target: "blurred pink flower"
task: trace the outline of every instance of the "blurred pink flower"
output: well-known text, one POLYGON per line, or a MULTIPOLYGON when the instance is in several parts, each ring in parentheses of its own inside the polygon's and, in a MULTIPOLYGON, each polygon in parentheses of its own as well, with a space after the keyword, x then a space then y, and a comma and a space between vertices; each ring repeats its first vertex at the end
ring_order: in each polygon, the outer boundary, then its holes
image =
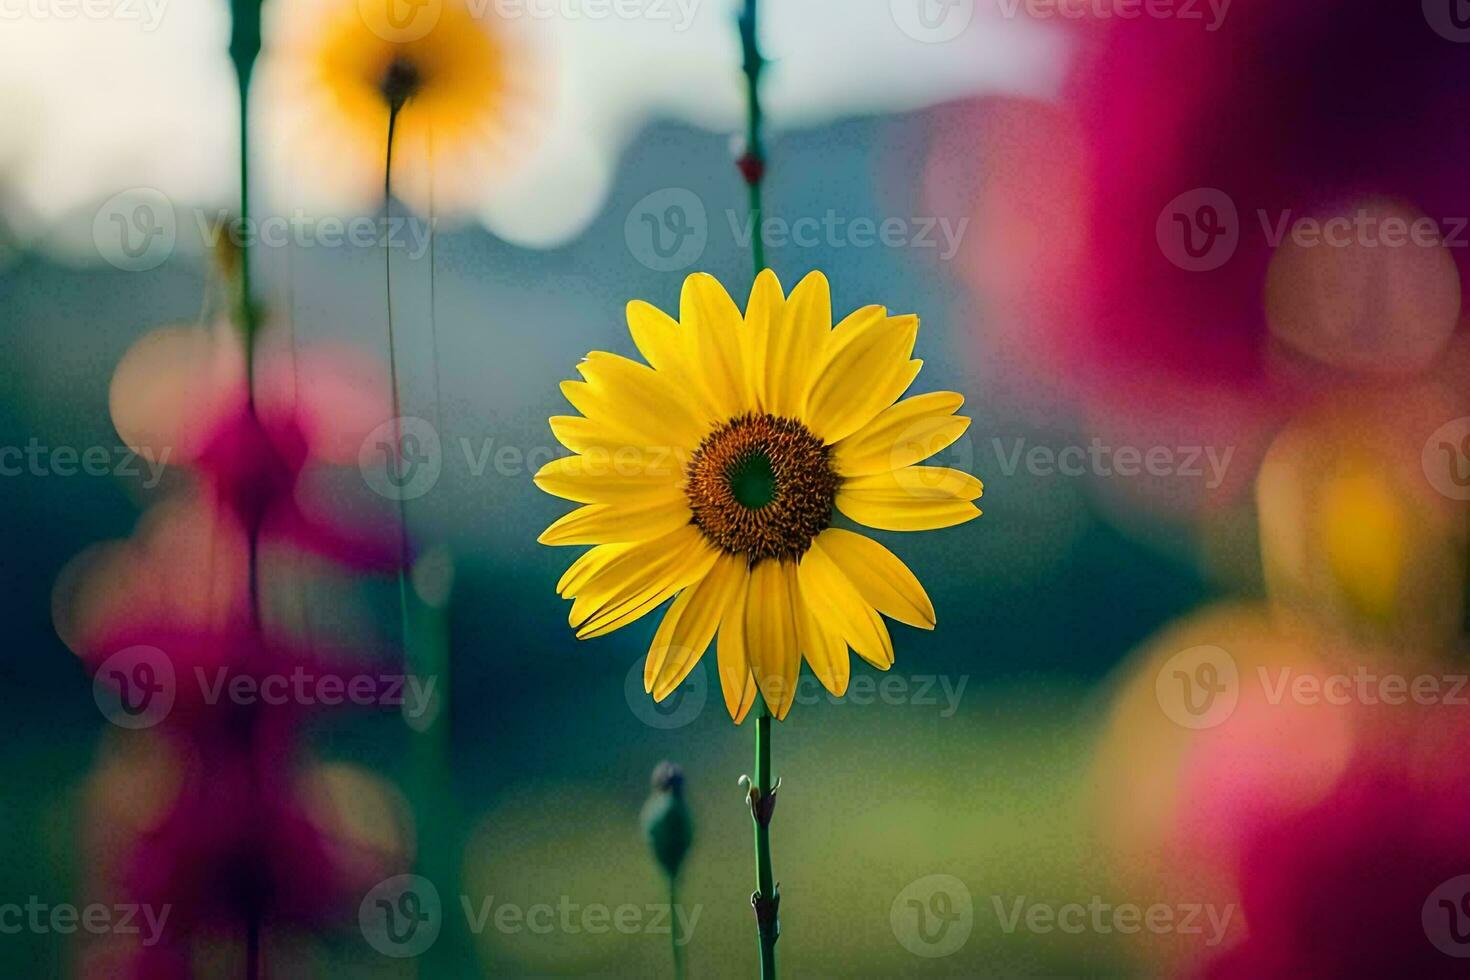
MULTIPOLYGON (((128 351, 114 374, 110 401, 115 426, 130 446, 158 460, 192 469, 204 492, 218 502, 222 516, 238 525, 261 548, 280 543, 359 569, 386 571, 398 566, 403 545, 395 517, 387 507, 364 527, 344 522, 340 500, 321 501, 310 492, 313 466, 358 465, 360 452, 369 435, 392 418, 389 382, 379 366, 356 349, 340 344, 325 344, 297 350, 278 341, 265 342, 255 356, 256 373, 248 389, 239 341, 231 331, 172 326, 147 334, 128 351)), ((364 495, 367 504, 387 503, 364 495)))
MULTIPOLYGON (((1464 832, 1464 815, 1470 811, 1470 784, 1459 752, 1449 740, 1428 747, 1408 729, 1387 739, 1358 759, 1328 795, 1311 806, 1256 825, 1247 840, 1239 869, 1240 902, 1246 921, 1246 939, 1200 966, 1197 975, 1212 980, 1299 976, 1347 978, 1414 977, 1463 977, 1470 944, 1458 939, 1470 925, 1463 917, 1470 904, 1470 874, 1470 839, 1464 832)), ((1463 733, 1463 725, 1434 717, 1439 732, 1447 726, 1463 733)))
POLYGON ((182 937, 204 930, 235 930, 252 918, 267 924, 289 923, 314 929, 350 918, 361 895, 395 868, 390 856, 368 846, 367 842, 337 837, 310 806, 303 791, 292 731, 277 726, 254 732, 227 746, 217 733, 208 744, 191 739, 177 740, 179 768, 176 796, 157 824, 140 832, 117 868, 119 883, 134 900, 174 909, 168 926, 182 937))
MULTIPOLYGON (((1146 372, 1260 391, 1269 388, 1266 289, 1275 231, 1301 218, 1383 198, 1399 201, 1435 220, 1447 234, 1453 217, 1470 215, 1470 189, 1463 178, 1463 162, 1470 154, 1470 128, 1462 125, 1461 93, 1470 85, 1470 61, 1461 47, 1433 30, 1419 4, 1388 0, 1235 0, 1216 31, 1191 21, 1143 17, 1083 33, 1068 104, 1080 128, 1088 193, 1079 218, 1083 308, 1056 325, 1069 351, 1119 378, 1146 372)), ((1408 338, 1378 337, 1388 355, 1408 338)), ((1467 248, 1452 250, 1462 272, 1467 268, 1467 248)))

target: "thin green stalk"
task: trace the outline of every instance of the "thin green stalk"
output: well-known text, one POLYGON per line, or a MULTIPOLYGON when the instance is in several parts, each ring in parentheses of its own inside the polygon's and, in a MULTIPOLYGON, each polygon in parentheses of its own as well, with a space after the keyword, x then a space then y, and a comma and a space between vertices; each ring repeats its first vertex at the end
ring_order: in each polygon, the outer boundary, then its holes
POLYGON ((748 204, 752 225, 752 251, 755 271, 757 275, 766 267, 762 229, 763 211, 762 192, 765 164, 763 137, 763 113, 759 90, 760 80, 765 61, 760 51, 757 32, 758 18, 758 0, 746 0, 739 21, 743 60, 743 70, 746 80, 747 122, 745 146, 739 165, 748 187, 748 204))
POLYGON ((261 48, 261 0, 231 0, 232 28, 230 51, 238 82, 239 122, 239 182, 241 243, 240 268, 240 291, 237 314, 243 342, 248 396, 253 400, 253 351, 258 322, 258 308, 254 301, 252 280, 250 210, 249 177, 249 93, 254 67, 261 48))
POLYGON ((669 888, 671 948, 673 963, 674 980, 683 980, 686 975, 683 948, 680 941, 679 926, 679 917, 677 912, 678 898, 677 879, 672 875, 668 877, 669 888))
MULTIPOLYGON (((777 975, 775 945, 779 935, 779 891, 772 868, 770 848, 770 824, 775 803, 771 767, 772 717, 762 697, 756 722, 756 762, 755 785, 749 789, 753 823, 756 866, 756 892, 751 896, 757 922, 761 980, 775 980, 777 975)), ((763 111, 760 96, 760 81, 765 62, 760 50, 758 32, 758 0, 745 0, 738 21, 742 51, 742 68, 746 81, 747 119, 745 148, 737 164, 747 185, 754 271, 757 276, 766 268, 763 238, 763 209, 762 189, 766 166, 763 138, 763 111)))
MULTIPOLYGON (((261 0, 231 0, 232 26, 230 53, 237 77, 239 112, 239 183, 241 235, 240 276, 240 291, 237 314, 245 367, 247 403, 254 409, 254 348, 257 323, 257 308, 254 302, 251 282, 249 170, 249 90, 254 67, 261 48, 261 0)), ((258 909, 253 908, 247 916, 245 944, 245 980, 257 980, 262 974, 262 937, 263 925, 258 909)), ((258 551, 257 542, 252 534, 249 544, 248 569, 248 585, 252 617, 258 629, 261 622, 258 551)))
POLYGON ((779 935, 777 912, 779 896, 772 868, 769 828, 773 791, 771 769, 771 715, 762 698, 756 724, 756 766, 755 789, 757 796, 753 816, 757 882, 756 894, 752 896, 757 918, 761 980, 775 980, 777 974, 775 945, 779 935))
MULTIPOLYGON (((385 293, 390 392, 394 426, 395 452, 403 452, 401 395, 397 367, 392 286, 392 249, 385 237, 385 293)), ((403 653, 406 658, 409 654, 410 639, 408 584, 408 533, 406 504, 401 493, 398 497, 400 563, 398 586, 403 653)), ((399 113, 403 105, 402 101, 392 101, 389 106, 383 191, 385 215, 385 232, 392 227, 392 167, 393 145, 399 113)))

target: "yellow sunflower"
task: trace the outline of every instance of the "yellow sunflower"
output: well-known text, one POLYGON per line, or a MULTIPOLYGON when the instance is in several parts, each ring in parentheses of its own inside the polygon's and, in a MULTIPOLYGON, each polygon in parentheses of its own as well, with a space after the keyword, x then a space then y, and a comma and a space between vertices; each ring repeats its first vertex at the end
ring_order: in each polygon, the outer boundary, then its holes
POLYGON ((540 61, 524 29, 495 13, 495 5, 451 0, 279 0, 271 5, 262 57, 260 88, 265 105, 266 148, 293 188, 302 177, 319 195, 346 206, 363 207, 382 199, 390 114, 394 108, 393 192, 420 210, 450 211, 476 205, 488 180, 515 163, 534 116, 535 69, 540 61))
POLYGON ((558 584, 558 593, 573 600, 569 622, 582 640, 617 630, 673 598, 646 659, 645 688, 659 701, 673 692, 715 640, 723 694, 732 718, 741 722, 759 691, 775 717, 784 718, 794 700, 802 657, 833 695, 845 694, 850 674, 848 647, 882 671, 893 665, 893 645, 882 615, 923 629, 935 626, 933 606, 914 574, 884 546, 867 536, 831 526, 834 509, 859 524, 898 532, 954 526, 980 516, 981 481, 957 469, 915 465, 959 439, 970 419, 955 415, 964 399, 954 392, 934 392, 900 400, 923 363, 911 359, 919 319, 868 305, 833 326, 827 278, 813 271, 787 297, 771 270, 756 279, 744 315, 714 277, 695 273, 683 283, 678 322, 643 301, 630 302, 626 314, 634 343, 648 363, 594 351, 578 367, 584 380, 564 382, 561 390, 580 415, 550 419, 556 438, 575 454, 548 463, 534 478, 544 491, 584 505, 552 524, 538 539, 548 545, 595 545, 572 564, 558 584))

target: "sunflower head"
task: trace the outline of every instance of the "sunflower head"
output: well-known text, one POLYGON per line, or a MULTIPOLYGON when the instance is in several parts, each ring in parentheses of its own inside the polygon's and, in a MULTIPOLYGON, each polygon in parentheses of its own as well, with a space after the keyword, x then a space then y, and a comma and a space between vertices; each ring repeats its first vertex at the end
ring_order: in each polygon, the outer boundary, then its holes
POLYGON ((798 560, 819 534, 829 526, 839 478, 832 468, 828 448, 798 420, 754 413, 735 418, 708 434, 690 459, 685 487, 693 522, 709 540, 727 553, 746 556, 751 564, 766 559, 798 560))
POLYGON ((581 415, 554 417, 552 431, 573 454, 542 467, 535 480, 545 491, 584 504, 551 525, 540 539, 545 544, 594 546, 570 566, 557 591, 573 600, 570 621, 580 639, 601 635, 634 621, 672 598, 645 663, 645 687, 658 700, 668 697, 716 640, 722 688, 731 717, 742 720, 759 692, 779 719, 791 708, 803 658, 831 693, 844 694, 850 674, 848 648, 881 670, 893 664, 892 642, 882 615, 925 629, 934 626, 933 606, 914 575, 887 548, 867 536, 832 526, 836 513, 873 528, 908 531, 952 526, 979 516, 980 481, 957 469, 916 465, 961 437, 970 420, 954 414, 964 400, 949 391, 902 398, 921 366, 912 356, 918 319, 866 306, 833 325, 828 283, 820 273, 810 274, 787 296, 770 270, 759 275, 743 313, 714 278, 699 273, 685 280, 678 321, 642 302, 630 303, 627 320, 644 363, 596 351, 578 366, 584 380, 564 383, 562 391, 581 415))
POLYGON ((441 207, 452 207, 512 161, 513 136, 525 135, 520 122, 534 115, 527 105, 535 62, 525 34, 495 12, 494 5, 476 5, 464 0, 302 0, 276 4, 264 52, 263 80, 281 128, 270 135, 299 160, 319 160, 330 167, 330 182, 358 189, 366 202, 381 189, 388 148, 388 119, 393 115, 394 190, 417 204, 432 199, 441 207))

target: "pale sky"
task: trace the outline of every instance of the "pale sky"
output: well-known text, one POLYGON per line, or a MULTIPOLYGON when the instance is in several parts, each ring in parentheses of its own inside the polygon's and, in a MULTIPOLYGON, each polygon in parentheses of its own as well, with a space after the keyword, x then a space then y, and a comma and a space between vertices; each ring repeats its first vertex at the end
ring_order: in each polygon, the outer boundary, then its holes
MULTIPOLYGON (((97 207, 120 191, 138 186, 157 189, 178 205, 220 208, 234 203, 236 119, 233 75, 225 52, 229 27, 225 0, 0 0, 0 157, 0 203, 21 239, 42 239, 53 250, 86 255, 97 207)), ((478 215, 492 233, 532 248, 552 246, 575 236, 599 211, 620 152, 645 124, 663 119, 731 133, 741 128, 743 105, 733 0, 476 0, 520 16, 551 52, 556 88, 548 99, 548 125, 534 157, 516 179, 488 188, 478 215)), ((1055 92, 1066 58, 1061 34, 973 7, 973 0, 770 0, 763 6, 763 44, 771 62, 764 91, 772 128, 803 128, 846 116, 910 110, 981 92, 1011 92, 1046 96, 1055 92)), ((290 187, 293 203, 312 198, 288 172, 260 173, 262 198, 277 184, 290 187)))

